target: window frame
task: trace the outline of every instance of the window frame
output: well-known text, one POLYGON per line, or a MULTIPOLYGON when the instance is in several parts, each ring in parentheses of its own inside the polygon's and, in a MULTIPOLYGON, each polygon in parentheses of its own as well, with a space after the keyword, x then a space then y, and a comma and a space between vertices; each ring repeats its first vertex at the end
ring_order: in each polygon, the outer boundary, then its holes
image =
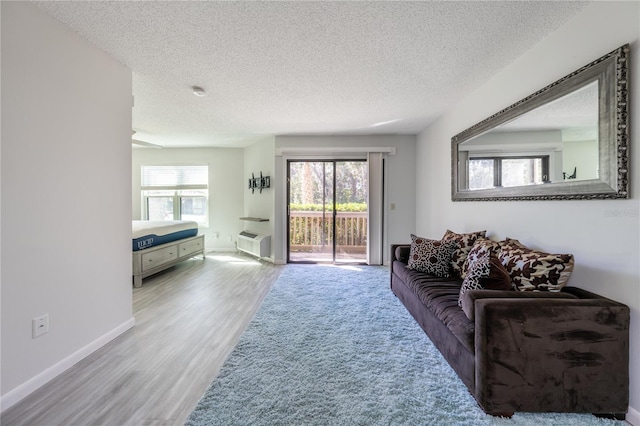
MULTIPOLYGON (((470 157, 468 161, 487 160, 493 161, 493 188, 476 188, 479 189, 483 189, 502 188, 503 166, 503 160, 518 160, 522 159, 535 160, 541 160, 541 169, 542 183, 550 183, 550 155, 546 154, 542 155, 532 155, 500 156, 482 155, 470 157)), ((470 176, 467 176, 467 187, 469 187, 470 176)), ((534 182, 530 184, 536 184, 534 182)))
POLYGON ((141 174, 141 189, 140 189, 142 209, 141 214, 144 219, 149 221, 149 200, 152 198, 172 198, 173 208, 173 220, 194 220, 192 219, 182 219, 182 199, 189 197, 203 197, 205 201, 205 212, 203 222, 196 221, 200 227, 208 227, 210 214, 209 201, 209 164, 190 164, 186 165, 182 164, 167 164, 165 165, 142 165, 140 170, 141 174), (206 183, 186 184, 177 184, 173 185, 169 184, 155 185, 151 185, 145 186, 145 167, 172 167, 178 169, 182 167, 195 167, 206 167, 206 183), (203 194, 190 194, 185 192, 194 190, 197 191, 203 191, 203 194), (162 191, 168 193, 163 195, 151 194, 154 191, 162 191))

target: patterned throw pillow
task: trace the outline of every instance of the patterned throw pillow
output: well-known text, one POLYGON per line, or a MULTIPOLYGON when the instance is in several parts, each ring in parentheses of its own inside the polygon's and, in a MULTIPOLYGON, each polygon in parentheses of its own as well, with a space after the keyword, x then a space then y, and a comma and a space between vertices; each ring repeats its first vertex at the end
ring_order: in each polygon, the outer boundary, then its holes
POLYGON ((486 251, 481 253, 476 257, 468 262, 468 270, 460 289, 458 300, 458 305, 462 308, 462 300, 465 293, 470 290, 478 290, 483 288, 481 281, 482 278, 488 278, 491 272, 490 261, 491 253, 486 251))
POLYGON ((459 276, 463 276, 463 268, 469 252, 477 239, 485 237, 487 231, 480 231, 471 233, 461 234, 456 233, 448 229, 443 236, 442 241, 452 241, 458 244, 459 247, 454 252, 452 256, 451 267, 454 274, 459 276))
POLYGON ((500 243, 500 249, 498 257, 508 272, 516 288, 521 291, 559 291, 566 285, 574 267, 574 258, 572 254, 552 254, 530 249, 517 240, 507 239, 500 243))
POLYGON ((450 264, 452 255, 454 251, 458 246, 454 242, 448 241, 433 240, 419 237, 411 234, 411 240, 410 254, 408 264, 408 268, 447 279, 450 275, 450 264))
POLYGON ((469 270, 470 263, 476 260, 480 257, 486 254, 491 255, 492 253, 496 253, 499 248, 498 243, 489 239, 484 238, 480 238, 475 241, 473 247, 469 251, 467 258, 463 267, 461 277, 465 278, 469 270))

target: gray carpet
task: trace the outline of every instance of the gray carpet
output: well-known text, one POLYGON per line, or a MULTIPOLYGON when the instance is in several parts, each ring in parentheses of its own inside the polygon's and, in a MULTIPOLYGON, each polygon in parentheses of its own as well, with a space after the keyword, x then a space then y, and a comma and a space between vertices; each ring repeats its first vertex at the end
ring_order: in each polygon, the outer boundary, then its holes
POLYGON ((511 419, 494 418, 483 413, 460 380, 407 311, 389 290, 389 270, 384 267, 351 266, 287 265, 222 369, 185 423, 190 426, 213 425, 534 425, 596 425, 625 423, 596 418, 589 414, 550 414, 518 413, 511 419))

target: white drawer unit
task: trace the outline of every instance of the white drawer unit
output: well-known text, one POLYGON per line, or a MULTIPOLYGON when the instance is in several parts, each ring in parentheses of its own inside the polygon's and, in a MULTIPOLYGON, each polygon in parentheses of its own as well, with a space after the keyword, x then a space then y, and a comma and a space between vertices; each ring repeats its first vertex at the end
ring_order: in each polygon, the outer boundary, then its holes
POLYGON ((161 245, 138 251, 133 251, 133 283, 135 287, 142 287, 142 279, 159 272, 197 255, 202 255, 205 259, 204 242, 204 235, 197 236, 175 241, 161 245))
POLYGON ((149 270, 162 265, 177 258, 178 256, 178 247, 173 245, 168 247, 151 251, 151 252, 142 254, 142 271, 145 272, 149 270))
POLYGON ((178 243, 178 255, 181 256, 187 255, 191 253, 198 253, 204 249, 204 238, 197 238, 186 242, 178 243))

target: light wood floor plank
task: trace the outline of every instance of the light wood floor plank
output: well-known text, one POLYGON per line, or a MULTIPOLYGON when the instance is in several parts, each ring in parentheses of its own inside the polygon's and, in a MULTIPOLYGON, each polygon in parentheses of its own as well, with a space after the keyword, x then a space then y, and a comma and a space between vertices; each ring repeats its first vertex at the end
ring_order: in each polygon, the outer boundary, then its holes
POLYGON ((144 280, 141 288, 133 289, 133 310, 136 321, 135 327, 97 351, 2 414, 1 425, 182 425, 222 365, 282 270, 282 266, 257 261, 245 255, 233 253, 207 254, 207 259, 195 258, 144 280))

